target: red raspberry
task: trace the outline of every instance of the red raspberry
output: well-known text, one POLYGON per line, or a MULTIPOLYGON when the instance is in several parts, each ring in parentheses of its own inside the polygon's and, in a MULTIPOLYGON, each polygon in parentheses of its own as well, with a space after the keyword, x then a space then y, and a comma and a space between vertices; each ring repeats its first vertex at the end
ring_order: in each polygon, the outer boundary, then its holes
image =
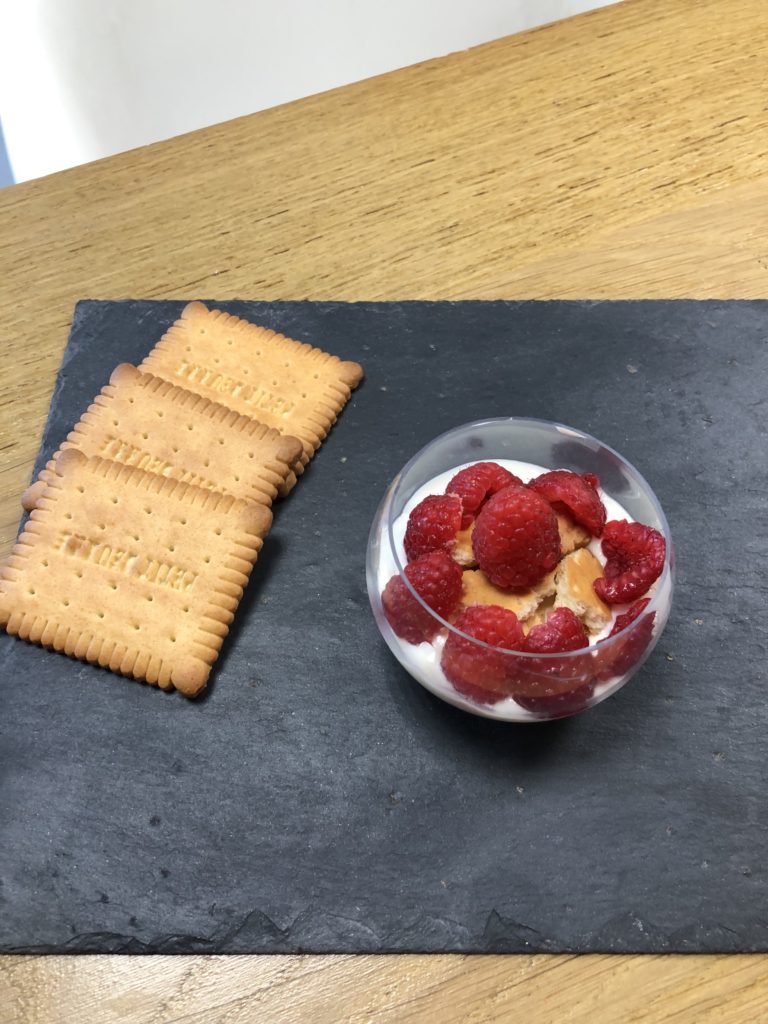
POLYGON ((496 704, 508 697, 508 694, 501 692, 492 692, 470 683, 463 680, 459 680, 453 684, 456 691, 466 698, 476 703, 490 705, 496 704))
POLYGON ((634 603, 625 613, 618 615, 610 632, 604 639, 609 639, 615 636, 638 618, 650 603, 650 598, 644 598, 634 603))
POLYGON ((443 652, 441 664, 446 676, 459 693, 484 703, 494 703, 508 695, 507 681, 515 658, 506 651, 523 649, 525 638, 522 628, 514 612, 492 605, 477 605, 465 609, 455 623, 455 628, 491 646, 484 647, 454 632, 449 633, 443 652))
POLYGON ((515 702, 527 710, 547 715, 551 719, 566 717, 583 710, 594 693, 594 683, 583 683, 575 688, 561 693, 549 696, 515 696, 515 702))
MULTIPOLYGON (((405 567, 405 576, 422 599, 441 617, 446 618, 454 612, 459 602, 462 589, 462 570, 444 551, 428 553, 405 567)), ((442 625, 415 599, 400 576, 392 576, 382 594, 382 603, 387 620, 394 631, 399 637, 413 644, 432 640, 442 625)))
POLYGON ((630 523, 625 520, 607 522, 603 535, 602 550, 607 559, 604 571, 604 578, 594 580, 594 588, 599 597, 608 604, 619 604, 636 600, 644 595, 661 574, 664 566, 666 547, 664 538, 657 530, 639 523, 630 523))
POLYGON ((467 467, 454 476, 446 488, 445 493, 457 495, 461 498, 463 510, 461 529, 466 529, 471 525, 480 509, 490 496, 512 483, 522 484, 521 480, 494 462, 479 462, 467 467))
POLYGON ((546 622, 532 627, 527 635, 525 650, 530 653, 564 653, 588 646, 589 642, 583 624, 571 609, 558 608, 549 613, 546 622))
POLYGON ((586 473, 581 475, 583 480, 596 491, 598 491, 600 487, 600 481, 599 477, 595 474, 590 473, 586 473))
POLYGON ((461 499, 454 495, 433 495, 425 498, 410 513, 404 538, 404 548, 409 561, 414 561, 423 555, 436 550, 446 550, 454 541, 461 527, 462 515, 461 499))
POLYGON ((643 615, 651 600, 647 598, 635 602, 626 613, 618 616, 610 633, 600 644, 603 644, 640 618, 635 627, 622 639, 599 651, 598 656, 599 664, 597 678, 601 681, 605 681, 628 672, 641 658, 652 639, 655 613, 643 615))
POLYGON ((599 536, 602 532, 606 519, 605 509, 594 487, 577 474, 563 470, 556 470, 542 475, 531 481, 528 486, 541 495, 558 511, 563 511, 591 532, 595 536, 599 536))
POLYGON ((550 613, 545 623, 533 627, 526 636, 524 650, 531 654, 543 655, 541 657, 518 659, 518 673, 512 688, 516 700, 522 704, 521 698, 530 698, 538 700, 553 699, 570 693, 581 686, 591 684, 593 676, 593 660, 590 654, 565 658, 546 658, 546 654, 560 654, 577 651, 588 646, 589 641, 581 621, 570 609, 559 608, 550 613))
POLYGON ((492 583, 502 588, 527 588, 533 586, 555 567, 561 555, 560 540, 556 516, 548 502, 525 486, 513 484, 503 489, 489 499, 478 514, 472 536, 473 551, 480 567, 492 583))

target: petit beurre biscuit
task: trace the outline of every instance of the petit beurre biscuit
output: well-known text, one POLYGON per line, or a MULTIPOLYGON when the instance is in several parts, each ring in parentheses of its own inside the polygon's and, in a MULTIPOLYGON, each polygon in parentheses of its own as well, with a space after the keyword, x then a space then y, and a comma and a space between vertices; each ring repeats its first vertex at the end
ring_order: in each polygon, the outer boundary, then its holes
POLYGON ((192 302, 185 307, 180 318, 169 329, 141 364, 139 369, 226 405, 242 414, 250 416, 282 432, 298 437, 303 445, 303 454, 296 467, 298 473, 317 450, 363 375, 362 367, 355 362, 345 362, 321 350, 217 310, 209 310, 201 302, 192 302))
POLYGON ((603 566, 590 550, 585 547, 574 551, 562 559, 555 571, 556 597, 555 608, 567 608, 573 611, 591 632, 599 632, 611 619, 612 615, 610 607, 602 601, 595 591, 593 585, 595 580, 603 576, 603 566))
POLYGON ((534 613, 543 601, 555 593, 555 571, 550 572, 534 587, 524 591, 505 591, 491 583, 481 570, 465 570, 462 575, 462 593, 459 607, 464 608, 479 605, 495 605, 514 612, 520 621, 524 621, 534 613))
POLYGON ((524 633, 528 634, 533 627, 539 625, 546 623, 549 615, 554 609, 555 599, 555 595, 550 595, 544 599, 537 609, 522 622, 524 633))
POLYGON ((475 568, 477 563, 472 544, 472 536, 475 526, 475 520, 467 528, 458 532, 454 545, 450 552, 452 558, 456 561, 464 568, 475 568))
POLYGON ((219 404, 123 363, 114 370, 110 379, 39 476, 22 497, 22 506, 29 511, 54 474, 55 460, 62 451, 76 448, 88 456, 99 456, 208 489, 218 491, 266 505, 280 494, 286 494, 297 481, 292 467, 303 451, 300 441, 219 404))
POLYGON ((589 544, 592 538, 590 532, 584 527, 573 520, 570 516, 557 512, 557 522, 561 545, 561 555, 565 556, 576 550, 584 547, 589 544))
POLYGON ((10 634, 155 685, 193 696, 204 688, 272 519, 269 508, 101 458, 88 458, 75 448, 62 452, 8 562, 0 570, 0 622, 10 634))

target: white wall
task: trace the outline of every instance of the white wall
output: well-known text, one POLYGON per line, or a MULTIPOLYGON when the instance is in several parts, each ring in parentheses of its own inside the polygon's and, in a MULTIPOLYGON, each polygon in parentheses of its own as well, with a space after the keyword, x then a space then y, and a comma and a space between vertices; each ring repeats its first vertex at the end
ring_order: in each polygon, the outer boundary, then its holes
POLYGON ((0 0, 0 115, 16 180, 23 180, 341 85, 610 3, 614 0, 171 0, 0 0))

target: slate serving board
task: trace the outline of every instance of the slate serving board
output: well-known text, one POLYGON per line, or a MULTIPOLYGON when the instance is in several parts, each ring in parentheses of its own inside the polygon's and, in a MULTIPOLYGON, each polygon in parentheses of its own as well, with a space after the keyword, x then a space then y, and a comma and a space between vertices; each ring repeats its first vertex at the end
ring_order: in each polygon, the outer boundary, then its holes
MULTIPOLYGON (((4 637, 0 641, 0 949, 49 952, 636 951, 768 950, 766 619, 765 615, 767 302, 219 303, 220 307, 364 363, 367 378, 277 518, 206 697, 193 703, 4 637), (578 718, 544 725, 507 725, 469 716, 433 698, 401 671, 377 633, 365 594, 364 555, 369 526, 385 487, 408 457, 437 434, 467 420, 512 414, 555 419, 586 430, 616 447, 646 474, 669 514, 680 572, 672 618, 657 650, 635 681, 598 708, 578 718)), ((138 362, 181 309, 182 302, 83 302, 78 305, 45 432, 43 455, 46 459, 119 361, 138 362)))

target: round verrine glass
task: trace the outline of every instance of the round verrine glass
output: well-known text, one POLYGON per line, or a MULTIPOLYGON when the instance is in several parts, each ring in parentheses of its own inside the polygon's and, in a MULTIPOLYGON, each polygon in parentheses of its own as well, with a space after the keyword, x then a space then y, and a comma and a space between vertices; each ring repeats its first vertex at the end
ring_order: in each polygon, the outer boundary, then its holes
MULTIPOLYGON (((594 706, 622 687, 639 669, 657 643, 670 613, 674 581, 674 555, 668 523, 655 494, 640 473, 616 451, 582 431, 554 422, 519 418, 500 418, 464 424, 432 440, 407 463, 388 487, 372 524, 367 553, 367 584, 372 609, 383 638, 406 671, 435 695, 468 712, 503 721, 534 722, 565 717, 594 706), (648 594, 649 604, 637 619, 611 639, 595 637, 586 648, 563 654, 538 655, 489 647, 430 610, 403 573, 407 561, 402 543, 409 511, 428 493, 443 493, 448 480, 462 467, 480 461, 500 462, 525 479, 554 468, 596 474, 601 480, 601 495, 610 519, 627 518, 657 529, 667 542, 663 572, 648 594), (414 599, 433 620, 436 635, 431 643, 410 644, 396 635, 384 612, 381 593, 392 576, 399 576, 414 599), (488 680, 489 689, 464 687, 462 692, 448 679, 441 665, 443 648, 449 637, 472 657, 473 650, 492 675, 506 677, 503 688, 488 680)), ((592 541, 593 550, 599 551, 599 541, 592 541)), ((618 606, 613 611, 623 613, 627 606, 618 606)))

